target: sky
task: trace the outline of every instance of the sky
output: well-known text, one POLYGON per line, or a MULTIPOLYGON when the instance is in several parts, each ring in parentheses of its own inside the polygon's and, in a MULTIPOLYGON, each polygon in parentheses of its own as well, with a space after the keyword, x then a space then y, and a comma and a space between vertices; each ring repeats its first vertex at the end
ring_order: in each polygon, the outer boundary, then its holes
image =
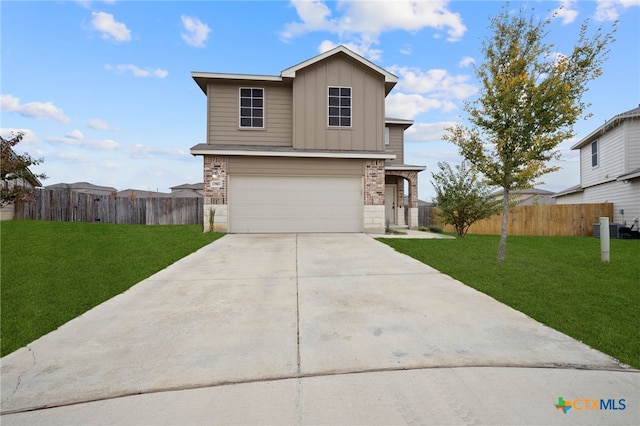
MULTIPOLYGON (((405 135, 405 163, 428 167, 419 174, 419 198, 430 202, 435 194, 430 181, 441 160, 458 165, 462 160, 456 147, 442 140, 443 129, 457 123, 467 124, 464 104, 477 98, 479 87, 473 68, 483 62, 480 44, 490 36, 489 19, 499 13, 505 3, 494 1, 226 1, 0 1, 1 30, 0 131, 5 138, 13 131, 23 131, 26 137, 15 149, 45 160, 31 171, 49 175, 43 185, 84 181, 121 190, 128 189, 169 192, 169 188, 181 184, 202 182, 202 157, 191 156, 189 148, 206 140, 206 97, 190 76, 192 71, 271 75, 342 44, 398 76, 400 81, 386 99, 386 116, 415 120, 405 135)), ((600 78, 591 82, 583 100, 591 104, 587 111, 591 116, 575 123, 576 138, 559 144, 561 171, 544 176, 538 187, 556 192, 579 183, 579 153, 569 148, 616 114, 638 107, 640 100, 640 0, 565 1, 511 1, 509 8, 533 8, 535 16, 544 19, 556 11, 547 40, 556 46, 558 53, 568 54, 578 37, 580 26, 587 18, 590 34, 599 26, 608 31, 617 19, 616 39, 600 78)))

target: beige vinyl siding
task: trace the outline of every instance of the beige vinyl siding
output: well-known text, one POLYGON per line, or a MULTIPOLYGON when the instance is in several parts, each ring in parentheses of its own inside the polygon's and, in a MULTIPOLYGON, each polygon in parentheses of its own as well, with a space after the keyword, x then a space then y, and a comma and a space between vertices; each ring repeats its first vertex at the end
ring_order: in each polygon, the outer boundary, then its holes
POLYGON ((633 218, 640 215, 640 200, 637 199, 640 192, 640 180, 635 180, 628 183, 620 181, 615 181, 589 187, 584 189, 581 197, 557 197, 558 204, 591 203, 614 203, 614 213, 613 222, 618 223, 622 223, 625 219, 630 227, 633 218), (620 209, 624 209, 624 215, 620 214, 620 209))
POLYGON ((620 125, 599 137, 598 142, 598 165, 592 168, 591 157, 591 143, 586 144, 581 150, 581 183, 583 187, 586 187, 614 180, 620 175, 624 173, 624 166, 625 162, 624 157, 624 126, 620 125))
POLYGON ((294 119, 293 138, 293 147, 300 149, 355 150, 384 151, 384 78, 344 55, 337 55, 297 72, 293 85, 293 115, 294 119), (328 86, 339 87, 350 87, 352 94, 352 126, 348 128, 328 127, 328 86))
POLYGON ((249 82, 231 82, 227 83, 212 83, 207 86, 208 118, 209 122, 207 144, 228 144, 278 146, 292 146, 292 89, 290 85, 266 82, 257 82, 253 84, 249 82), (239 87, 246 87, 263 88, 265 100, 265 129, 239 129, 239 87))
POLYGON ((639 168, 640 168, 640 117, 635 119, 628 120, 625 122, 626 158, 626 169, 623 173, 628 173, 639 168))
POLYGON ((396 155, 396 159, 389 160, 390 163, 395 164, 404 164, 404 130, 402 126, 397 126, 389 125, 389 145, 386 146, 386 150, 392 152, 396 155))
POLYGON ((243 157, 229 157, 228 162, 228 173, 232 175, 257 175, 290 176, 364 176, 364 165, 363 160, 355 159, 308 158, 264 157, 243 157))

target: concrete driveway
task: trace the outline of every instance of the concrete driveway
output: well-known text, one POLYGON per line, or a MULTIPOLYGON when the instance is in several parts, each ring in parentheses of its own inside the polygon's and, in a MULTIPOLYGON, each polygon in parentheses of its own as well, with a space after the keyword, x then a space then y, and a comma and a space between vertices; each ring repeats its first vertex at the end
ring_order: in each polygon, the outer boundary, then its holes
POLYGON ((544 325, 363 234, 300 234, 296 235, 227 235, 23 348, 2 358, 2 424, 500 424, 640 424, 640 375, 614 359, 544 325), (566 414, 554 407, 560 397, 576 403, 566 414), (605 409, 589 409, 583 400, 606 400, 605 409))

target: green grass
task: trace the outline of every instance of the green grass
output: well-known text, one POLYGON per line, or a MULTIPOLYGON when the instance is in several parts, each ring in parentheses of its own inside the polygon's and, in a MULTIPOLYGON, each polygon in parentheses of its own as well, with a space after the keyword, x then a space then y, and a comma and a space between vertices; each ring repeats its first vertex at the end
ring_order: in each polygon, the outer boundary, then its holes
POLYGON ((31 221, 9 221, 0 223, 1 255, 1 352, 3 356, 29 343, 101 303, 126 290, 135 284, 223 235, 216 233, 203 233, 201 225, 151 226, 31 221))
MULTIPOLYGON (((640 335, 638 328, 640 321, 640 240, 611 240, 610 264, 600 262, 600 240, 588 237, 508 237, 506 260, 501 262, 496 259, 499 236, 468 235, 463 239, 379 239, 384 243, 514 308, 547 325, 635 367, 640 369, 640 335)), ((474 309, 470 306, 461 309, 474 309)))

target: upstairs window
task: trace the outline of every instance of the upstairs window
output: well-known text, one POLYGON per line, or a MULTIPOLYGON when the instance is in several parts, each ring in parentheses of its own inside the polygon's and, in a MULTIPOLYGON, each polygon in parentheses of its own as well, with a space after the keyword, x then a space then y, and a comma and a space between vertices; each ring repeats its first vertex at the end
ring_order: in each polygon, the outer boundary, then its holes
POLYGON ((385 125, 385 130, 384 135, 385 145, 389 145, 390 143, 390 133, 389 135, 390 130, 388 126, 387 128, 385 125))
POLYGON ((240 128, 264 128, 264 88, 240 88, 240 99, 239 124, 240 128))
POLYGON ((351 87, 334 87, 330 86, 328 89, 328 127, 351 127, 351 87))
POLYGON ((591 159, 592 167, 594 167, 598 166, 598 141, 594 141, 591 145, 591 159))

